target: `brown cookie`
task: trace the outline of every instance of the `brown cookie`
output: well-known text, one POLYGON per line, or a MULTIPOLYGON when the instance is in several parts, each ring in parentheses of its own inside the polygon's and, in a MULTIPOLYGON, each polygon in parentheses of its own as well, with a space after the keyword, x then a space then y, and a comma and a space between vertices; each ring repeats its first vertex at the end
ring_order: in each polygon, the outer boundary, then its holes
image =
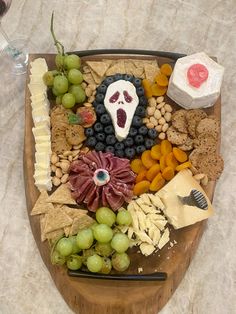
POLYGON ((186 117, 185 119, 186 113, 187 111, 183 109, 179 109, 181 110, 176 111, 172 116, 171 120, 172 124, 176 130, 177 129, 180 132, 184 133, 188 133, 187 124, 186 117))
POLYGON ((83 142, 86 138, 84 132, 84 128, 82 126, 78 125, 69 125, 66 130, 66 140, 67 140, 69 144, 73 145, 77 145, 83 142))
POLYGON ((186 142, 183 144, 178 146, 178 148, 179 148, 184 151, 189 151, 193 149, 193 141, 188 135, 186 142))
POLYGON ((182 133, 177 130, 172 126, 168 128, 167 133, 167 137, 169 141, 173 144, 178 145, 183 145, 186 141, 188 137, 189 136, 185 133, 182 133))
POLYGON ((214 117, 203 118, 197 125, 196 128, 196 135, 198 136, 203 133, 206 134, 212 134, 210 135, 217 139, 220 131, 220 124, 219 120, 214 117))
POLYGON ((190 154, 189 159, 194 167, 198 170, 199 173, 204 173, 208 176, 209 180, 215 180, 219 177, 223 170, 224 166, 224 162, 222 158, 218 155, 215 153, 202 152, 201 150, 197 149, 196 149, 190 154))
POLYGON ((193 110, 188 110, 186 113, 186 118, 188 131, 191 137, 194 138, 196 137, 196 127, 201 120, 207 117, 207 115, 203 110, 199 109, 191 109, 193 110))

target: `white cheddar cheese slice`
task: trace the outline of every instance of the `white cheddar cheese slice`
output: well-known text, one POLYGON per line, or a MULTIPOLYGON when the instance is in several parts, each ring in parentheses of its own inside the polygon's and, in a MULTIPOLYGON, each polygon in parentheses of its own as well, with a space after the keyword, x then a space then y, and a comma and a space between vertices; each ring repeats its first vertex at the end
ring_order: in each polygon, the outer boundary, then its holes
POLYGON ((34 123, 36 128, 41 127, 39 126, 43 126, 47 128, 50 128, 50 119, 48 115, 47 117, 44 117, 46 118, 38 121, 39 120, 34 121, 36 122, 34 123))
POLYGON ((182 228, 196 223, 197 222, 204 220, 213 215, 213 208, 211 203, 209 199, 204 191, 194 178, 189 170, 182 170, 166 185, 160 190, 157 194, 161 199, 165 207, 163 211, 169 222, 176 229, 182 228), (201 209, 195 206, 184 205, 178 196, 183 197, 189 196, 192 189, 195 189, 201 192, 205 197, 207 201, 208 205, 208 209, 206 210, 201 209))
POLYGON ((34 136, 45 136, 50 135, 50 130, 49 128, 45 128, 45 126, 41 126, 36 128, 33 127, 32 129, 34 136))
POLYGON ((35 136, 35 142, 38 144, 48 142, 49 144, 50 140, 50 135, 47 135, 43 136, 35 136))
POLYGON ((36 143, 35 148, 37 152, 42 153, 51 153, 51 143, 49 142, 46 142, 42 143, 36 143))
POLYGON ((37 164, 42 164, 46 166, 44 167, 48 166, 50 161, 49 154, 42 153, 36 152, 35 155, 35 160, 37 164))

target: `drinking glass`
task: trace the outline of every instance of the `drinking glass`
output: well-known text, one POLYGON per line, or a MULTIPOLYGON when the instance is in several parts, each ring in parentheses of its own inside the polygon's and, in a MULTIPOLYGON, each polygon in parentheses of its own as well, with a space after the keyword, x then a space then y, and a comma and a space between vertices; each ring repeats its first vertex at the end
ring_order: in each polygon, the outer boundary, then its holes
POLYGON ((25 51, 26 41, 23 39, 10 40, 3 28, 1 22, 2 17, 6 14, 10 7, 12 2, 12 0, 0 0, 0 32, 4 38, 7 44, 4 48, 0 53, 0 71, 15 74, 17 75, 25 73, 27 68, 28 58, 28 53, 25 51))

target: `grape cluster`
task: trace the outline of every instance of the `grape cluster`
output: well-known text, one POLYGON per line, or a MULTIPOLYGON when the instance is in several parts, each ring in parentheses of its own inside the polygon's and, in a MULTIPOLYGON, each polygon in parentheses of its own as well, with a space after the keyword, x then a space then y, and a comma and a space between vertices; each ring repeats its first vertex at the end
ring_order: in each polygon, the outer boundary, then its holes
POLYGON ((114 228, 115 224, 119 226, 129 225, 133 222, 130 213, 126 210, 119 211, 117 215, 110 209, 106 207, 100 207, 96 213, 96 222, 91 227, 80 230, 77 235, 61 238, 56 244, 52 251, 51 258, 52 264, 59 265, 67 264, 68 269, 75 270, 81 269, 82 265, 86 266, 89 271, 94 273, 98 272, 100 273, 109 274, 112 268, 118 271, 124 271, 129 267, 130 261, 129 257, 126 252, 130 245, 130 241, 126 234, 125 234, 114 228))
POLYGON ((43 77, 44 83, 51 89, 54 96, 56 96, 56 103, 61 104, 66 108, 72 108, 77 103, 81 103, 85 101, 86 97, 85 92, 81 85, 83 80, 83 76, 79 69, 80 69, 81 63, 80 57, 74 54, 68 55, 57 54, 55 58, 56 68, 58 69, 46 72, 43 77))
POLYGON ((93 103, 97 117, 96 123, 90 128, 86 129, 85 133, 87 137, 86 145, 91 148, 95 149, 97 151, 110 152, 118 157, 132 159, 135 155, 139 155, 144 151, 151 148, 154 144, 157 136, 157 131, 154 129, 149 129, 144 125, 143 120, 146 114, 147 99, 145 97, 141 79, 135 77, 127 74, 117 74, 105 78, 102 83, 98 86, 95 100, 93 103), (110 84, 121 79, 132 82, 136 88, 136 92, 139 98, 139 102, 132 120, 132 123, 127 138, 120 142, 116 138, 110 115, 108 114, 104 105, 104 100, 107 88, 110 84))

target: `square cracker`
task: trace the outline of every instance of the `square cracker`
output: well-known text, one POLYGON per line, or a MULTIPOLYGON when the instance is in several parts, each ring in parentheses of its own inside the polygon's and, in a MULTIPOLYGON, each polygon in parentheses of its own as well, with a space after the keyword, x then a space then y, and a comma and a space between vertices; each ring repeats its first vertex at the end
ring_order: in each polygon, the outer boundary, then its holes
POLYGON ((47 203, 46 201, 48 198, 48 194, 46 190, 44 191, 42 191, 33 208, 30 214, 31 215, 45 214, 46 213, 52 210, 53 210, 53 205, 51 203, 47 203))
POLYGON ((75 200, 72 198, 70 188, 69 190, 68 184, 61 184, 55 191, 55 192, 48 197, 46 201, 46 202, 50 203, 54 203, 71 205, 75 205, 77 204, 75 200))

